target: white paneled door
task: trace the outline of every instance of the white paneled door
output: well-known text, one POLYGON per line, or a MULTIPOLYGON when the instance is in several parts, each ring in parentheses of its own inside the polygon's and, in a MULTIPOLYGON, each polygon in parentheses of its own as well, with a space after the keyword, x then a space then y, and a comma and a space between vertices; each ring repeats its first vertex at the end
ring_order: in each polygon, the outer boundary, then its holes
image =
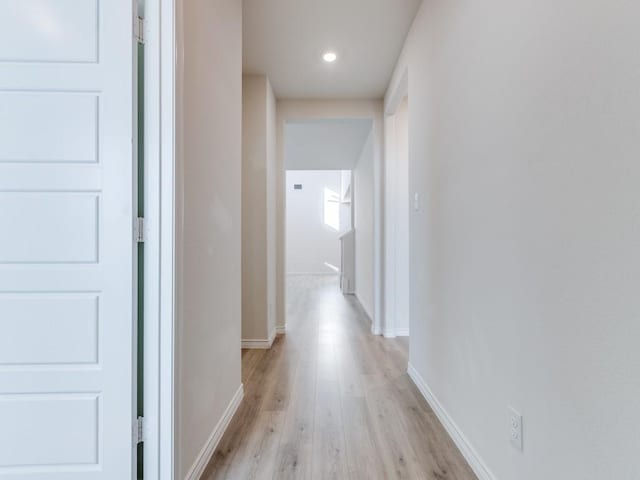
POLYGON ((133 460, 133 272, 133 93, 132 0, 0 0, 0 478, 31 480, 130 480, 133 460))

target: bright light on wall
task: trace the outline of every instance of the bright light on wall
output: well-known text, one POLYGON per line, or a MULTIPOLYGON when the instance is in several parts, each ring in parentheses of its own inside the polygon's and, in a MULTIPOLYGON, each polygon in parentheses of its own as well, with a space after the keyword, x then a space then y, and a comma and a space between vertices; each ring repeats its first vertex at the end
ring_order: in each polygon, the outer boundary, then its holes
POLYGON ((324 224, 337 231, 340 229, 340 198, 339 194, 330 189, 325 187, 324 190, 324 224))

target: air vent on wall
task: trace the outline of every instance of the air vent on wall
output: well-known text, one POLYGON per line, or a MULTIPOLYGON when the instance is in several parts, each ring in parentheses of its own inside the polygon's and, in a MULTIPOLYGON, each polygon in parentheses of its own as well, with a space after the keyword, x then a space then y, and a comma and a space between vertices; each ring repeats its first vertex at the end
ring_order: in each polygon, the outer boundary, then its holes
POLYGON ((302 190, 302 184, 294 184, 294 190, 302 190))

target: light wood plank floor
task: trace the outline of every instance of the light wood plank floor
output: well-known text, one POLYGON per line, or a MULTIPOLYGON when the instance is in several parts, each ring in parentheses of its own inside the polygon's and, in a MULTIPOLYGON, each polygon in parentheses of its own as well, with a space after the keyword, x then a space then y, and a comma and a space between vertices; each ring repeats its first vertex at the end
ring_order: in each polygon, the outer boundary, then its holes
POLYGON ((386 339, 371 334, 369 320, 355 298, 341 295, 334 277, 291 277, 288 282, 287 334, 278 337, 271 350, 242 350, 242 362, 245 399, 224 436, 202 480, 227 479, 362 479, 468 480, 477 479, 407 374, 408 339, 386 339))

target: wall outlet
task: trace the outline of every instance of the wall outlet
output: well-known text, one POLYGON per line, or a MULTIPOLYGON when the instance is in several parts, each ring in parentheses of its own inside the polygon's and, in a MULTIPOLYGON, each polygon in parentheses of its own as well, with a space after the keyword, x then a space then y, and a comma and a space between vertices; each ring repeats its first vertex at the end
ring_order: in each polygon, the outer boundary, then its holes
POLYGON ((523 451, 523 418, 521 414, 516 411, 513 407, 508 407, 509 417, 509 421, 510 441, 513 447, 520 451, 523 451))
POLYGON ((416 212, 420 211, 421 205, 421 203, 420 194, 417 192, 414 193, 413 202, 413 210, 416 212))

